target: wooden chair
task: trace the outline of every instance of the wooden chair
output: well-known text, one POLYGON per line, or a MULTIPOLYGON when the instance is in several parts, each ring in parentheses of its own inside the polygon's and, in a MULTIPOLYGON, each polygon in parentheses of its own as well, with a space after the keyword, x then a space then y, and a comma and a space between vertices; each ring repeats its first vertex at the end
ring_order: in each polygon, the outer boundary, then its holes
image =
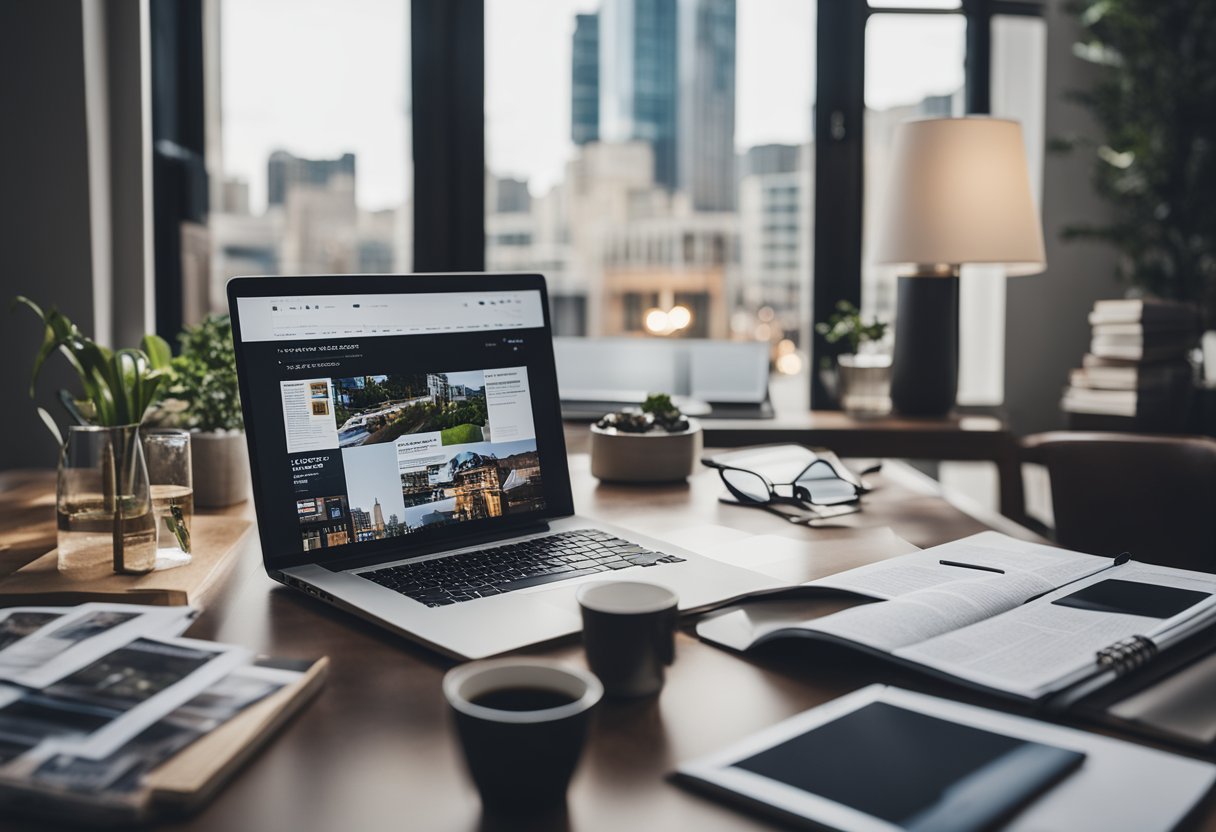
POLYGON ((1065 548, 1109 557, 1127 551, 1140 561, 1216 573, 1216 440, 1200 437, 1182 437, 1096 432, 1048 432, 1023 439, 1023 461, 1043 464, 1049 471, 1057 542, 1065 548))

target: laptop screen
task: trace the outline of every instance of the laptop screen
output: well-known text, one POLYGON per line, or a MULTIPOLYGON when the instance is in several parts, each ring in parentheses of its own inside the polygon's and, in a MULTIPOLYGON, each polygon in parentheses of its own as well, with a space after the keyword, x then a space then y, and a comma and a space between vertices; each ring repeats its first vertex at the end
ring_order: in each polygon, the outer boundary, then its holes
MULTIPOLYGON (((542 290, 521 288, 498 290, 287 294, 236 298, 239 367, 258 492, 258 517, 267 558, 307 562, 380 552, 407 556, 414 543, 456 540, 466 535, 570 511, 568 480, 542 290)), ((290 288, 313 287, 317 279, 283 279, 290 288)), ((397 286, 414 284, 414 278, 397 278, 397 286)))

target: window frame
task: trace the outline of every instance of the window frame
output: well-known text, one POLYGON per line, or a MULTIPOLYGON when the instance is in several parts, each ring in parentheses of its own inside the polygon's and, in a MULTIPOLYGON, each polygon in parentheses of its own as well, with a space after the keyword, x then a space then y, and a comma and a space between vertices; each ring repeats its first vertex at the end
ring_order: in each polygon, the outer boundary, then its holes
MULTIPOLYGON (((484 0, 412 0, 410 59, 414 185, 413 204, 413 272, 482 271, 485 267, 485 27, 484 0)), ((1044 16, 1044 0, 960 0, 959 8, 891 7, 854 0, 806 0, 818 3, 816 33, 815 170, 811 309, 829 309, 842 298, 860 306, 863 228, 865 31, 870 14, 960 14, 966 18, 965 103, 968 114, 991 112, 992 25, 995 16, 1044 16)), ((153 151, 166 140, 185 147, 200 160, 206 156, 203 139, 202 0, 151 0, 153 151)), ((172 339, 181 324, 182 279, 178 233, 181 221, 198 208, 173 195, 173 172, 158 164, 153 171, 157 331, 172 339)), ((836 408, 816 369, 820 359, 835 352, 818 334, 810 341, 810 409, 836 408)))

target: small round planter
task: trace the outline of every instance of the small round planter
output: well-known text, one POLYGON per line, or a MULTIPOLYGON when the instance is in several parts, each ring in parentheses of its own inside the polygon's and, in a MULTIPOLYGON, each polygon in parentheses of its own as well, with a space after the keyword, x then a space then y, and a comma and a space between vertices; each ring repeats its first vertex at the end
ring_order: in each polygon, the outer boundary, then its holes
POLYGON ((250 496, 250 470, 245 435, 239 431, 191 432, 191 450, 193 473, 194 501, 197 507, 218 508, 245 502, 250 496))
POLYGON ((703 448, 703 433, 699 421, 690 418, 688 430, 677 433, 669 433, 657 427, 646 433, 633 433, 591 425, 591 469, 593 476, 605 482, 628 483, 684 482, 694 471, 703 448))

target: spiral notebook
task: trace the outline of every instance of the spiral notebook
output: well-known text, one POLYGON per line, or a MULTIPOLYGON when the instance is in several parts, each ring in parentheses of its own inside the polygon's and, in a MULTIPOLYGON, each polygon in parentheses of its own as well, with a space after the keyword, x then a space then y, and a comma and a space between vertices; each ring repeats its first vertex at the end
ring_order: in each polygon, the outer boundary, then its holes
POLYGON ((801 585, 810 594, 851 596, 858 601, 849 608, 817 617, 799 616, 797 603, 756 602, 728 609, 701 622, 696 631, 703 639, 743 651, 777 638, 804 638, 838 643, 944 678, 1011 697, 1048 703, 1062 709, 1130 672, 1153 662, 1158 653, 1216 625, 1216 575, 1136 562, 1129 557, 1103 558, 1021 541, 992 531, 936 547, 867 565, 801 585))

